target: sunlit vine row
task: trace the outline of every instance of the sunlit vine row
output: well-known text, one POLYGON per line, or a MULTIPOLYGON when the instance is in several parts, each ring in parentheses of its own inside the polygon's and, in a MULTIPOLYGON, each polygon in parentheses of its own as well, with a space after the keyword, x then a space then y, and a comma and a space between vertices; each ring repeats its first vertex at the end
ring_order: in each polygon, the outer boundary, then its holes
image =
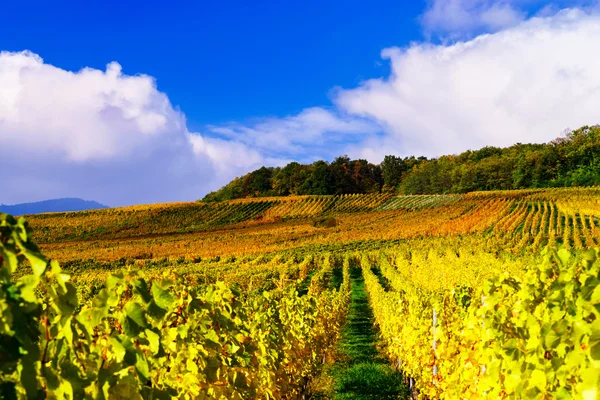
POLYGON ((299 296, 295 282, 284 287, 245 298, 235 287, 229 287, 221 281, 210 285, 192 286, 174 271, 165 271, 160 277, 150 278, 141 273, 108 275, 105 287, 91 301, 80 303, 75 289, 56 262, 47 260, 30 240, 30 233, 24 223, 2 215, 0 221, 0 308, 2 312, 0 330, 3 346, 1 351, 0 382, 3 396, 35 398, 90 398, 109 399, 154 398, 220 398, 235 399, 258 398, 276 399, 304 397, 309 382, 332 352, 339 337, 349 302, 349 270, 347 261, 343 267, 343 283, 338 290, 323 290, 317 296, 310 294, 299 296), (25 267, 26 259, 33 273, 13 280, 12 274, 25 267))

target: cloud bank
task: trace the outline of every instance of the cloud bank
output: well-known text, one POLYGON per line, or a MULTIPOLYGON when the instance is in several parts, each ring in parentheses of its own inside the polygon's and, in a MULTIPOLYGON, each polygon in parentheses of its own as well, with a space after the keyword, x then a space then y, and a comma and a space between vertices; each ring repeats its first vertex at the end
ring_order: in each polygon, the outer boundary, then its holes
POLYGON ((375 120, 385 128, 386 136, 376 139, 370 138, 359 148, 354 147, 354 152, 378 158, 391 149, 398 153, 436 156, 489 145, 504 146, 520 142, 545 142, 555 138, 566 129, 600 122, 600 71, 597 67, 600 62, 600 17, 596 14, 587 14, 580 10, 562 10, 553 17, 531 19, 516 26, 493 34, 483 35, 469 41, 448 45, 415 44, 406 49, 390 48, 383 51, 382 56, 390 61, 392 73, 387 79, 373 79, 365 82, 357 88, 338 91, 334 101, 344 112, 375 120))
MULTIPOLYGON (((600 123, 600 71, 596 66, 600 61, 600 16, 592 10, 566 9, 559 11, 552 9, 547 12, 550 16, 538 16, 519 22, 515 20, 509 26, 495 33, 479 35, 473 39, 449 44, 415 43, 406 48, 390 48, 382 50, 382 57, 391 63, 391 75, 383 79, 368 80, 355 88, 333 90, 332 98, 335 107, 327 109, 312 107, 295 116, 284 118, 267 118, 248 124, 238 123, 209 128, 212 132, 222 134, 224 138, 238 140, 256 149, 262 154, 285 154, 286 158, 300 159, 307 154, 329 159, 342 154, 366 158, 373 162, 380 162, 386 154, 439 156, 487 146, 508 146, 518 142, 547 142, 557 138, 565 129, 600 123)), ((478 15, 508 7, 509 3, 473 2, 478 15)))
MULTIPOLYGON (((524 20, 496 18, 503 30, 452 44, 415 43, 408 47, 383 49, 382 57, 391 63, 391 76, 366 81, 354 88, 332 90, 332 104, 327 107, 309 107, 297 114, 281 118, 267 117, 208 126, 200 133, 188 131, 184 114, 171 104, 166 94, 159 91, 153 78, 145 75, 130 76, 122 73, 119 63, 110 63, 104 71, 88 68, 72 72, 45 63, 37 54, 0 52, 0 200, 6 204, 60 197, 82 197, 113 205, 198 199, 232 179, 262 165, 281 165, 292 160, 307 162, 346 154, 379 163, 385 154, 437 156, 490 145, 505 146, 520 142, 548 142, 567 129, 600 122, 600 52, 600 15, 579 9, 568 9, 524 20)), ((505 8, 511 4, 481 2, 469 12, 483 21, 487 11, 505 8)), ((445 5, 453 16, 452 0, 445 5)))
POLYGON ((284 157, 294 159, 306 159, 329 158, 332 149, 340 149, 353 142, 361 142, 364 138, 380 131, 380 127, 371 120, 345 114, 339 110, 335 111, 330 111, 320 107, 312 107, 304 110, 299 114, 282 118, 262 118, 250 124, 233 123, 220 126, 208 126, 209 131, 231 140, 235 140, 250 146, 271 157, 284 157))
POLYGON ((166 94, 159 91, 152 77, 145 75, 131 76, 123 74, 118 63, 110 63, 104 71, 88 68, 73 73, 45 63, 41 57, 28 51, 23 52, 0 52, 0 179, 5 189, 0 194, 0 201, 7 204, 59 197, 82 197, 113 205, 155 202, 194 200, 223 185, 233 178, 263 165, 281 165, 294 159, 303 158, 311 161, 320 157, 329 157, 329 151, 318 152, 338 141, 349 142, 348 136, 374 132, 373 123, 327 111, 321 108, 309 108, 299 114, 280 119, 261 117, 248 126, 236 123, 206 127, 207 135, 188 131, 184 114, 172 106, 166 94))
POLYGON ((532 17, 548 17, 557 14, 561 9, 576 8, 589 12, 596 12, 600 7, 600 0, 555 0, 551 1, 537 0, 427 0, 427 7, 419 19, 427 38, 436 37, 445 42, 471 38, 478 34, 491 33, 515 26, 532 17))
POLYGON ((235 151, 235 157, 224 157, 223 142, 188 132, 184 115, 172 106, 166 94, 158 91, 153 78, 145 75, 129 76, 122 73, 119 63, 110 63, 104 71, 88 68, 76 72, 68 71, 44 63, 38 55, 25 51, 18 53, 0 53, 0 161, 0 179, 4 188, 0 200, 6 203, 72 196, 97 200, 112 205, 197 199, 208 190, 218 187, 231 178, 263 163, 263 158, 243 144, 232 142, 225 149, 230 153, 235 151))
POLYGON ((478 31, 495 31, 516 25, 526 19, 526 14, 515 1, 505 0, 498 1, 488 0, 434 0, 429 2, 427 9, 420 18, 425 32, 429 37, 433 34, 445 35, 454 38, 463 36, 478 31))

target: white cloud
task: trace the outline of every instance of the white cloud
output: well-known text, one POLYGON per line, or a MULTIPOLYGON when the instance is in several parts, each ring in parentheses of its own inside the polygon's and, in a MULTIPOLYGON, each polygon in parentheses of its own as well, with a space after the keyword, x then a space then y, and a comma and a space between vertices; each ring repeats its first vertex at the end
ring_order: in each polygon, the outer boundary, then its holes
POLYGON ((122 73, 119 65, 111 62, 104 71, 87 68, 73 73, 44 63, 40 57, 29 52, 0 54, 0 202, 12 203, 58 197, 84 197, 113 205, 194 199, 261 165, 281 165, 291 159, 304 162, 346 154, 379 163, 386 154, 437 156, 490 145, 505 146, 520 142, 545 142, 555 138, 566 128, 599 123, 600 101, 600 15, 579 10, 543 11, 542 16, 514 24, 509 2, 465 11, 447 0, 458 26, 476 13, 478 24, 509 28, 450 45, 414 44, 407 48, 386 48, 381 55, 391 63, 391 75, 385 79, 371 79, 352 89, 334 91, 332 108, 313 107, 283 118, 263 118, 208 127, 202 134, 188 132, 184 114, 173 107, 149 75, 129 76, 122 73))
POLYGON ((421 21, 427 35, 435 33, 449 36, 454 38, 480 31, 495 31, 516 25, 525 19, 526 13, 519 8, 514 1, 506 0, 434 0, 429 3, 428 7, 421 17, 421 21))
POLYGON ((105 71, 88 68, 72 72, 45 63, 38 55, 25 51, 20 53, 0 52, 0 143, 3 153, 0 163, 0 180, 7 189, 1 192, 0 201, 8 204, 57 197, 83 197, 114 205, 148 202, 193 200, 239 176, 263 165, 282 165, 293 159, 313 159, 330 156, 337 143, 349 141, 348 134, 360 141, 361 134, 374 132, 374 124, 356 117, 343 116, 317 107, 306 109, 299 114, 281 118, 260 118, 245 125, 238 123, 208 127, 209 136, 188 131, 184 114, 173 108, 166 94, 159 91, 152 77, 145 75, 130 76, 123 74, 119 64, 110 62, 105 71))
POLYGON ((346 115, 317 107, 312 107, 304 110, 299 114, 281 118, 264 118, 244 124, 233 123, 222 126, 211 126, 208 130, 231 140, 236 140, 273 157, 279 157, 284 156, 292 158, 297 157, 307 158, 330 157, 331 153, 335 149, 343 147, 347 142, 360 141, 366 136, 377 132, 380 128, 374 122, 359 117, 346 115))
POLYGON ((198 134, 191 134, 190 138, 195 154, 206 155, 210 161, 215 167, 216 180, 220 182, 225 182, 237 175, 259 168, 264 164, 273 165, 280 165, 285 164, 285 160, 278 158, 266 158, 258 151, 241 142, 224 140, 218 138, 204 137, 198 134))
POLYGON ((554 139, 567 127, 573 128, 600 122, 600 71, 597 67, 600 63, 600 17, 595 14, 587 14, 580 10, 563 10, 553 17, 531 19, 517 26, 493 34, 483 35, 469 41, 448 45, 415 44, 407 49, 391 48, 383 51, 382 56, 390 60, 392 73, 387 79, 366 80, 359 88, 338 91, 335 101, 343 112, 375 120, 385 127, 387 135, 369 139, 361 145, 353 148, 354 153, 380 155, 395 151, 400 154, 409 154, 435 156, 490 145, 504 146, 519 142, 544 142, 554 139))
POLYGON ((75 73, 44 64, 40 57, 30 52, 14 53, 2 52, 0 56, 0 84, 2 91, 0 98, 0 144, 4 147, 17 147, 28 152, 51 153, 70 161, 81 162, 128 155, 150 141, 162 141, 164 136, 176 136, 185 129, 185 118, 172 108, 165 94, 157 91, 153 79, 147 76, 122 76, 120 64, 110 63, 105 72, 87 68, 75 73))
POLYGON ((88 68, 75 72, 64 70, 45 63, 38 55, 25 51, 20 53, 0 52, 0 63, 0 181, 3 187, 0 198, 3 204, 70 196, 83 197, 115 205, 143 202, 194 200, 210 189, 217 188, 238 174, 245 173, 250 165, 260 165, 263 160, 259 154, 240 144, 214 141, 211 146, 198 146, 201 136, 188 133, 184 115, 173 108, 165 94, 157 90, 154 79, 145 75, 132 76, 124 75, 119 64, 111 62, 104 71, 88 68))

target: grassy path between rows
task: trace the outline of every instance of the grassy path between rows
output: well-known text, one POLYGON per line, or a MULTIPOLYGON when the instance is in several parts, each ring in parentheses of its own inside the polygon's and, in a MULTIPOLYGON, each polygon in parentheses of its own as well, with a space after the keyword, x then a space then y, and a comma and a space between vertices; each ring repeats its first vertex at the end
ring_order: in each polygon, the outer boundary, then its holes
POLYGON ((379 338, 374 326, 374 317, 368 299, 361 270, 354 267, 351 271, 352 292, 351 303, 346 324, 343 330, 339 348, 340 358, 332 370, 334 394, 332 398, 337 400, 348 399, 363 400, 372 399, 408 399, 408 392, 402 381, 401 375, 397 371, 393 370, 387 361, 378 350, 379 338))

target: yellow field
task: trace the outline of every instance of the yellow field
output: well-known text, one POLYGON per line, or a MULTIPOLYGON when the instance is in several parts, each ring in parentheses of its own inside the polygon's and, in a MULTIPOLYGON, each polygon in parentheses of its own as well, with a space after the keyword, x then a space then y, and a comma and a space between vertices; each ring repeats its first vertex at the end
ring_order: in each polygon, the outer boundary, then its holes
POLYGON ((72 213, 58 213, 29 216, 28 220, 34 231, 34 238, 48 255, 59 260, 83 259, 114 260, 122 258, 143 259, 170 257, 209 257, 232 254, 241 255, 268 253, 303 246, 371 240, 388 240, 476 233, 484 233, 508 250, 517 252, 528 247, 537 249, 546 244, 564 243, 569 248, 597 246, 599 238, 600 195, 596 188, 471 193, 464 196, 449 195, 392 197, 387 195, 309 196, 286 198, 247 199, 218 204, 184 203, 161 204, 72 213), (337 226, 328 228, 315 227, 314 219, 333 215, 337 226))
MULTIPOLYGON (((600 188, 576 188, 468 193, 464 195, 392 196, 387 194, 245 199, 222 203, 170 203, 71 213, 59 213, 28 216, 33 238, 46 256, 58 260, 70 278, 53 306, 60 318, 54 318, 44 346, 67 358, 71 352, 84 351, 79 357, 100 360, 90 368, 102 371, 106 361, 121 371, 109 389, 143 387, 145 381, 193 396, 224 398, 300 398, 325 365, 336 360, 335 346, 340 337, 353 289, 350 276, 361 276, 383 345, 382 353, 416 383, 413 390, 433 399, 481 398, 596 399, 600 394, 600 252, 584 250, 600 246, 600 188), (135 371, 120 354, 129 352, 149 365, 135 371), (64 332, 87 331, 78 344, 61 333, 53 340, 51 332, 64 332), (157 336, 165 347, 161 353, 146 344, 157 336), (150 324, 135 310, 143 310, 154 318, 150 324), (127 329, 134 322, 145 328, 127 329), (213 364, 218 372, 205 372, 213 364), (163 311, 151 308, 160 303, 163 311), (75 319, 70 315, 81 308, 75 319)), ((99 392, 99 382, 92 377, 83 391, 90 396, 99 392)), ((54 268, 46 275, 62 283, 66 278, 54 268)), ((6 292, 11 295, 35 280, 25 277, 21 286, 6 292)), ((15 279, 26 274, 22 267, 14 273, 15 279)))

